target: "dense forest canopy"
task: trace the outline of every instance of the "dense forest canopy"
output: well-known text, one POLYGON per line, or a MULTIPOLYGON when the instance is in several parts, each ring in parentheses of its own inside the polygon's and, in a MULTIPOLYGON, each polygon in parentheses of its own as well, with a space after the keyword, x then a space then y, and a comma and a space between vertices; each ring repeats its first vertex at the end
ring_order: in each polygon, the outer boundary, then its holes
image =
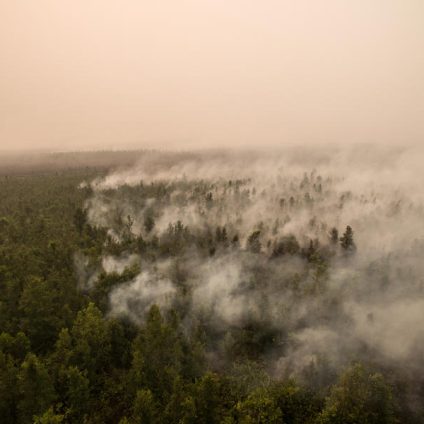
POLYGON ((9 157, 0 161, 0 418, 5 423, 282 423, 287 424, 424 423, 424 331, 424 272, 424 207, 420 176, 420 150, 359 147, 352 149, 319 148, 306 152, 296 148, 265 152, 116 152, 59 154, 16 163, 9 157))

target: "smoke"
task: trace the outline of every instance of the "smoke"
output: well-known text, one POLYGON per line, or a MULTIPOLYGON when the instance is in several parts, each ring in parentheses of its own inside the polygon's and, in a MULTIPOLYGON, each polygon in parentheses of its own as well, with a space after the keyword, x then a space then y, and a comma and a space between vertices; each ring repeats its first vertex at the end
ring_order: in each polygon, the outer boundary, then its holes
POLYGON ((213 330, 214 337, 206 347, 216 356, 225 356, 225 349, 234 349, 244 331, 257 332, 263 358, 276 376, 307 376, 312 367, 326 369, 329 375, 353 359, 371 360, 381 365, 416 370, 424 365, 424 332, 421 325, 424 320, 424 241, 422 176, 422 147, 392 148, 357 146, 352 148, 288 149, 270 152, 216 152, 181 154, 148 155, 135 166, 92 181, 93 196, 86 204, 90 224, 108 229, 114 243, 123 243, 129 239, 141 238, 147 243, 158 243, 163 257, 153 260, 143 252, 137 257, 132 250, 125 253, 125 261, 105 255, 102 267, 107 272, 122 272, 129 263, 137 258, 141 263, 141 273, 134 279, 113 289, 109 296, 111 314, 127 315, 137 323, 142 323, 147 310, 154 302, 166 310, 185 303, 183 324, 189 327, 200 322, 213 330), (337 227, 340 238, 347 225, 353 227, 356 252, 348 253, 330 239, 330 230, 337 227), (324 260, 309 260, 313 253, 324 260), (248 238, 254 231, 258 231, 257 239, 248 238), (155 224, 145 225, 149 218, 155 224))
POLYGON ((111 291, 110 296, 110 301, 111 313, 114 315, 127 315, 131 319, 137 323, 141 323, 145 315, 150 307, 155 304, 164 309, 168 307, 175 296, 176 290, 169 279, 165 278, 161 278, 154 274, 144 271, 142 271, 135 279, 127 283, 121 285, 111 291))
POLYGON ((126 268, 133 266, 131 265, 136 265, 139 261, 138 255, 132 254, 120 257, 116 257, 108 255, 102 258, 102 269, 107 273, 115 273, 122 274, 126 268))

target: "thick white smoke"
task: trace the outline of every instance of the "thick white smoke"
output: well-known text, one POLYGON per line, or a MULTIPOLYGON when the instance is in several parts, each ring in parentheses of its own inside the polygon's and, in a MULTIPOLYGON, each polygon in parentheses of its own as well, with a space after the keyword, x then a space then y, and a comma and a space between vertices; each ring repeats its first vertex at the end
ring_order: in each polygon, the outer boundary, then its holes
MULTIPOLYGON (((87 203, 90 224, 106 228, 115 241, 122 241, 129 233, 147 240, 166 240, 170 225, 180 221, 193 236, 215 238, 215 229, 225 227, 227 233, 212 256, 199 254, 195 249, 178 253, 179 266, 183 270, 187 291, 184 295, 192 317, 206 319, 218 331, 217 345, 225 344, 230 330, 253 322, 266 323, 278 336, 268 354, 270 367, 278 374, 301 374, 312 365, 326 360, 334 369, 353 359, 369 355, 384 362, 416 366, 422 364, 424 305, 424 225, 422 147, 386 149, 361 146, 348 149, 321 148, 313 151, 294 149, 263 153, 247 152, 147 155, 136 167, 117 172, 92 182, 93 196, 87 203), (309 265, 297 255, 286 254, 270 260, 275 244, 284 237, 295 236, 301 246, 306 248, 312 239, 325 251, 336 249, 329 241, 329 232, 334 226, 342 233, 347 225, 353 227, 357 252, 347 257, 338 251, 332 253, 327 269, 309 265), (247 252, 247 239, 254 230, 259 230, 260 253, 247 252), (149 216, 155 219, 153 229, 145 225, 149 216), (232 246, 234 236, 238 236, 241 249, 232 246)), ((110 293, 111 314, 126 314, 140 324, 149 306, 156 302, 164 309, 171 308, 180 295, 172 275, 173 265, 159 266, 162 272, 154 271, 148 259, 140 257, 141 274, 133 280, 119 286, 110 293)), ((123 272, 121 259, 114 259, 115 265, 108 265, 112 259, 105 257, 102 262, 104 270, 123 272)))

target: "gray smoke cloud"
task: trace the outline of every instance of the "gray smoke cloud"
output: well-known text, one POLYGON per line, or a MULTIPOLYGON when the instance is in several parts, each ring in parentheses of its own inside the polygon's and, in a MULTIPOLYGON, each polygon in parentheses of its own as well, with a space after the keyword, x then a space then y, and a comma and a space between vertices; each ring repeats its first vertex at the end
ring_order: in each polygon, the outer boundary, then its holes
MULTIPOLYGON (((325 363, 333 371, 354 359, 372 358, 382 364, 414 370, 424 366, 424 276, 424 210, 422 158, 424 149, 418 146, 408 148, 357 146, 349 148, 289 149, 265 152, 219 152, 147 155, 135 166, 87 183, 93 188, 93 195, 86 206, 91 224, 106 228, 117 243, 130 234, 148 240, 167 240, 170 225, 179 221, 194 235, 205 235, 225 226, 227 234, 212 256, 199 254, 195 248, 180 253, 177 259, 159 260, 154 267, 147 258, 126 254, 126 261, 139 261, 141 272, 135 279, 119 286, 110 293, 110 313, 127 316, 141 324, 149 307, 156 302, 166 311, 182 298, 174 278, 176 262, 187 289, 184 298, 190 312, 182 323, 188 326, 202 319, 216 330, 215 356, 222 355, 237 331, 253 323, 266 326, 273 334, 273 346, 264 353, 269 369, 277 376, 306 376, 310 368, 325 363), (312 239, 330 258, 328 268, 312 266, 299 256, 289 253, 273 256, 277 243, 292 236, 306 249, 312 239), (347 256, 329 242, 329 230, 335 226, 342 233, 348 224, 353 228, 357 252, 347 256), (247 237, 255 230, 259 231, 260 253, 250 253, 247 237), (155 227, 146 230, 147 216, 154 217, 155 227), (234 235, 239 235, 240 250, 231 245, 234 235)), ((123 272, 127 263, 120 258, 104 257, 103 270, 123 272)))

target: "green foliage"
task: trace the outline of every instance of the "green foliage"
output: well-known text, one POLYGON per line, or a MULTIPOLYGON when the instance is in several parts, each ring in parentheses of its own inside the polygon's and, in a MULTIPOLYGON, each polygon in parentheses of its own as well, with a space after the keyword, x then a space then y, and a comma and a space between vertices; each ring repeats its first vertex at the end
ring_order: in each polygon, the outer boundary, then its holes
POLYGON ((81 235, 87 222, 87 212, 81 208, 77 208, 74 215, 74 222, 77 229, 80 235, 81 235))
POLYGON ((137 390, 136 398, 134 402, 133 410, 134 422, 141 424, 154 424, 158 422, 158 408, 153 396, 152 392, 148 389, 137 390))
POLYGON ((271 389, 276 403, 283 413, 285 424, 304 424, 313 423, 322 408, 322 400, 319 393, 315 393, 310 389, 300 386, 293 380, 291 380, 275 383, 271 389))
POLYGON ((17 411, 19 422, 24 423, 31 423, 34 416, 39 414, 48 409, 51 404, 54 400, 56 396, 51 378, 46 367, 41 360, 31 353, 27 355, 18 372, 17 381, 18 398, 17 411))
POLYGON ((242 398, 257 389, 262 388, 269 388, 272 382, 271 378, 261 365, 253 361, 246 361, 235 363, 229 373, 228 378, 232 394, 238 399, 242 398))
POLYGON ((64 397, 66 408, 66 414, 69 419, 75 421, 81 421, 83 416, 89 413, 90 389, 90 383, 87 377, 87 372, 80 371, 76 366, 70 366, 63 370, 61 378, 64 383, 63 385, 66 389, 64 397))
POLYGON ((244 400, 238 403, 236 408, 239 419, 238 422, 241 424, 275 424, 284 422, 283 419, 283 414, 272 396, 265 389, 258 389, 253 392, 244 400))
POLYGON ((0 334, 0 352, 7 354, 19 361, 22 361, 30 350, 30 343, 28 338, 23 332, 19 332, 14 336, 4 332, 0 334))
POLYGON ((59 301, 58 297, 59 293, 51 286, 56 282, 53 280, 48 281, 43 279, 31 278, 27 283, 23 289, 19 304, 19 308, 21 313, 21 322, 20 327, 28 336, 31 341, 31 345, 36 352, 40 352, 53 345, 58 333, 69 321, 71 314, 67 307, 63 308, 63 303, 59 301))
POLYGON ((153 305, 148 314, 145 328, 141 330, 134 343, 134 359, 133 364, 134 374, 140 377, 138 384, 146 385, 161 402, 166 399, 171 395, 174 380, 179 374, 181 370, 182 353, 180 341, 176 326, 171 323, 167 323, 162 316, 158 307, 153 305))
POLYGON ((35 416, 34 420, 34 424, 59 424, 65 421, 65 416, 61 414, 55 414, 52 407, 51 406, 44 414, 40 416, 35 416))
POLYGON ((104 319, 100 310, 91 302, 87 307, 78 313, 70 333, 72 339, 70 362, 76 365, 87 372, 91 381, 95 381, 96 377, 105 372, 109 369, 110 361, 110 356, 112 349, 110 327, 108 322, 104 319))
MULTIPOLYGON (((271 223, 252 224, 252 233, 242 231, 238 209, 249 206, 266 192, 249 186, 245 180, 222 181, 216 184, 205 181, 173 181, 122 187, 98 195, 108 204, 114 235, 93 223, 86 209, 94 193, 90 187, 79 188, 81 182, 103 172, 91 168, 0 179, 0 228, 0 421, 6 423, 106 423, 245 424, 250 423, 313 424, 322 423, 365 424, 396 423, 395 396, 382 375, 357 365, 345 371, 336 385, 329 371, 324 383, 316 384, 312 377, 304 384, 291 380, 281 380, 262 364, 270 359, 272 363, 289 350, 287 309, 304 300, 326 310, 320 315, 325 322, 339 305, 332 297, 327 305, 319 302, 327 289, 333 262, 343 253, 355 251, 353 231, 349 225, 340 239, 336 229, 323 231, 319 243, 314 236, 319 233, 320 217, 310 221, 310 234, 303 236, 282 233, 284 226, 301 207, 312 208, 326 183, 308 176, 301 181, 301 193, 291 189, 284 199, 276 195, 275 200, 280 216, 271 223), (186 264, 199 257, 208 264, 218 258, 224 264, 232 259, 236 255, 250 272, 240 276, 242 288, 259 300, 250 313, 225 329, 212 311, 190 316, 191 296, 207 269, 196 269, 191 275, 186 264), (148 312, 136 310, 134 322, 111 315, 109 299, 114 290, 133 280, 141 271, 152 269, 160 273, 165 266, 177 294, 172 305, 162 309, 153 304, 148 312), (176 208, 194 202, 205 217, 208 212, 217 217, 216 221, 195 228, 176 218, 162 232, 160 210, 164 205, 176 208), (103 255, 125 255, 138 252, 142 258, 139 264, 127 267, 121 272, 104 272, 100 267, 103 255), (266 319, 267 305, 260 302, 261 297, 279 290, 287 294, 281 303, 276 302, 272 313, 280 314, 282 325, 274 326, 266 319), (228 198, 234 208, 234 220, 226 222, 224 212, 228 198), (77 263, 78 255, 88 259, 87 275, 82 275, 77 263), (129 197, 141 213, 128 213, 122 206, 129 197), (329 394, 324 402, 322 391, 329 394)), ((237 288, 224 294, 231 308, 237 288)), ((411 414, 405 414, 404 422, 412 422, 411 414)))
POLYGON ((343 373, 337 385, 332 388, 329 396, 326 400, 325 406, 318 422, 321 424, 392 424, 398 422, 395 418, 395 407, 391 388, 385 381, 382 375, 378 373, 372 373, 359 363, 351 367, 343 373))
POLYGON ((210 424, 219 423, 223 415, 223 405, 221 391, 221 383, 219 377, 216 375, 211 373, 207 373, 194 384, 192 397, 193 401, 186 402, 185 407, 187 411, 195 411, 196 422, 200 424, 210 424))
POLYGON ((350 251, 351 252, 356 250, 356 247, 353 238, 353 231, 351 227, 347 226, 345 231, 343 235, 340 239, 340 244, 342 248, 346 251, 350 251))

